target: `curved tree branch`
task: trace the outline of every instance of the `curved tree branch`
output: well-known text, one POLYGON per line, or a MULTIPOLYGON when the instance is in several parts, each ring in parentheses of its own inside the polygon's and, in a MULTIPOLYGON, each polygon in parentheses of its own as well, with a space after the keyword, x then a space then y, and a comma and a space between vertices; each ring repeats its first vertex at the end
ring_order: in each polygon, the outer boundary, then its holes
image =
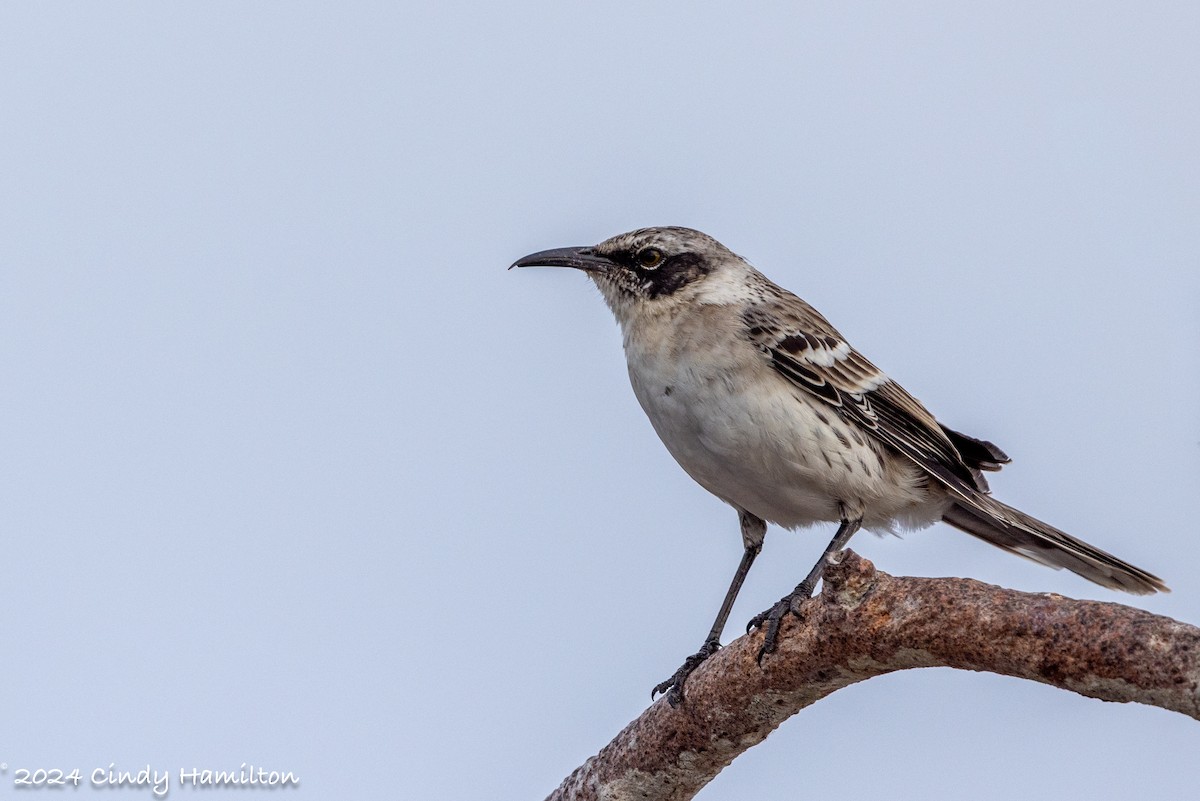
POLYGON ((788 717, 839 689, 875 676, 910 668, 944 666, 1030 679, 1103 700, 1150 704, 1200 719, 1200 628, 1119 604, 1075 600, 1052 594, 1027 594, 966 579, 897 578, 877 571, 870 562, 846 550, 840 562, 826 569, 823 593, 806 603, 802 621, 790 616, 781 630, 777 651, 756 665, 762 632, 741 637, 712 657, 688 679, 686 701, 675 710, 660 698, 597 754, 568 776, 547 801, 633 799, 667 801, 690 799, 739 754, 760 742, 788 717))

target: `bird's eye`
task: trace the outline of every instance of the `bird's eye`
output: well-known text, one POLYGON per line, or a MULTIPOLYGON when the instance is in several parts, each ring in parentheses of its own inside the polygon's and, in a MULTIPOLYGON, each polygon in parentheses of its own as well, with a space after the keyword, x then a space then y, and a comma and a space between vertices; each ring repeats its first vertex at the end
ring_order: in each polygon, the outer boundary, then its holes
POLYGON ((652 247, 648 247, 639 251, 636 255, 636 259, 641 267, 648 269, 653 269, 659 266, 663 262, 664 258, 662 251, 652 247))

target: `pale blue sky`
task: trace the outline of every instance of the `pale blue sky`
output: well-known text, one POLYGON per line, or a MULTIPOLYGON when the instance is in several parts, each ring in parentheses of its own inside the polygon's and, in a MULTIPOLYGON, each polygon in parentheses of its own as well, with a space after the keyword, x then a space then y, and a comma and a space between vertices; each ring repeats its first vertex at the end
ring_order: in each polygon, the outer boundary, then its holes
MULTIPOLYGON (((629 391, 615 326, 595 291, 573 272, 504 270, 517 257, 541 248, 594 242, 633 227, 674 223, 703 229, 821 308, 852 341, 953 427, 997 441, 1015 460, 992 484, 998 496, 1165 577, 1172 595, 1130 599, 1004 554, 941 526, 897 540, 859 536, 853 546, 892 574, 969 576, 1017 588, 1117 601, 1200 622, 1200 551, 1192 506, 1200 485, 1200 11, 1194 3, 544 3, 203 3, 7 3, 0 11, 0 533, 3 537, 0 797, 11 795, 15 767, 235 768, 243 761, 299 774, 302 798, 539 799, 646 706, 649 690, 700 644, 741 550, 735 514, 691 482, 661 447, 629 391)), ((1100 703, 1027 682, 939 670, 891 676, 841 691, 787 724, 701 792, 701 800, 842 797, 1024 799, 1183 797, 1200 782, 1200 726, 1162 710, 1100 703)), ((831 533, 773 531, 732 616, 727 638, 803 576, 831 533)))

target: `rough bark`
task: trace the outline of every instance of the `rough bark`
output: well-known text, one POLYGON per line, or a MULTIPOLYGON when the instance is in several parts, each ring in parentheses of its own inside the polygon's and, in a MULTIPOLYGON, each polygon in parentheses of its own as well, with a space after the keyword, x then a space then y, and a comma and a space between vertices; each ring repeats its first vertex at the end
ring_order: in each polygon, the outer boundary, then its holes
POLYGON ((756 663, 762 632, 741 637, 714 655, 688 679, 685 704, 673 709, 661 698, 565 780, 547 801, 632 799, 662 801, 690 799, 739 754, 760 742, 788 717, 839 689, 869 678, 908 668, 944 666, 1030 679, 1101 700, 1150 704, 1200 719, 1200 628, 1119 604, 1069 599, 1059 595, 1022 593, 966 579, 897 578, 877 571, 870 562, 846 550, 840 562, 827 568, 823 592, 805 605, 802 620, 791 615, 781 628, 777 652, 756 663))

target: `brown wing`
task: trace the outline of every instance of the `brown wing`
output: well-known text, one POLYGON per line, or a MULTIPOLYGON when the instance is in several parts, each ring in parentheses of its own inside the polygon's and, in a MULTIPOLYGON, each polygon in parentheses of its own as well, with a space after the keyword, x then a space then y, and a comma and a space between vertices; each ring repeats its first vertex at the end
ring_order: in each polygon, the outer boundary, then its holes
POLYGON ((796 386, 831 405, 838 413, 862 427, 868 434, 912 460, 946 488, 956 502, 946 511, 945 522, 1003 549, 1056 568, 1065 567, 1101 585, 1140 594, 1168 590, 1160 578, 988 496, 981 470, 996 470, 1009 459, 1004 452, 991 443, 944 428, 916 399, 858 354, 822 316, 803 301, 771 285, 770 299, 744 313, 745 334, 778 372, 796 386))
POLYGON ((783 296, 747 310, 743 315, 746 335, 776 370, 793 384, 834 407, 840 415, 862 427, 870 435, 915 462, 955 494, 968 497, 988 489, 978 469, 997 469, 1003 453, 995 446, 944 429, 916 399, 852 348, 818 312, 796 296, 783 296), (987 457, 966 460, 954 442, 975 443, 973 456, 987 457))

